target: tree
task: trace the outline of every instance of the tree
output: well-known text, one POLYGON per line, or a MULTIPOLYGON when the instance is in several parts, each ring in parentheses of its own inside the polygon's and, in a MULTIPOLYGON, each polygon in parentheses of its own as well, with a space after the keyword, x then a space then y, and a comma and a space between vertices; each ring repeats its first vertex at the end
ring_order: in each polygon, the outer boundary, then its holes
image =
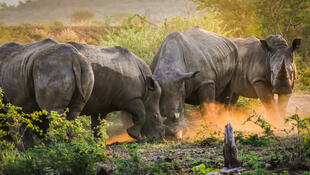
POLYGON ((217 18, 221 19, 224 23, 228 29, 234 30, 234 37, 246 37, 249 35, 261 36, 261 32, 260 27, 261 27, 257 21, 256 7, 255 1, 247 0, 191 0, 198 4, 198 9, 206 9, 206 12, 215 14, 217 18))
POLYGON ((270 34, 281 34, 285 39, 290 39, 297 34, 303 33, 305 37, 305 28, 308 36, 310 17, 310 0, 191 0, 198 4, 198 9, 205 9, 209 12, 215 13, 217 17, 223 20, 230 27, 236 31, 236 37, 254 35, 259 37, 261 36, 266 36, 270 34))

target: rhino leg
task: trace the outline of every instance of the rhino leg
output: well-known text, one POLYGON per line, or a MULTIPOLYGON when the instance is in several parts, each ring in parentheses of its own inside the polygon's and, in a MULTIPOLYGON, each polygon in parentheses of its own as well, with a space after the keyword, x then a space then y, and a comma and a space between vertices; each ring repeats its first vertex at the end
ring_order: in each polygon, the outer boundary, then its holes
MULTIPOLYGON (((75 79, 74 75, 72 71, 71 65, 61 64, 58 63, 62 61, 56 62, 49 62, 46 60, 38 60, 34 66, 33 75, 34 88, 36 101, 40 109, 50 111, 55 111, 61 114, 64 112, 65 108, 69 106, 75 90, 76 85, 75 84, 75 79)), ((48 120, 43 129, 43 130, 47 130, 49 124, 48 120)))
POLYGON ((200 103, 200 108, 201 114, 202 116, 206 114, 214 114, 215 109, 214 105, 215 97, 215 87, 214 83, 207 83, 209 84, 205 84, 199 88, 198 93, 198 95, 200 103))
POLYGON ((231 110, 232 108, 237 102, 239 98, 239 95, 235 93, 232 93, 232 95, 230 95, 229 100, 228 107, 227 105, 228 110, 231 110))
POLYGON ((141 129, 145 121, 145 116, 146 114, 144 105, 141 99, 136 99, 129 101, 126 105, 125 103, 126 108, 124 110, 128 112, 132 115, 132 120, 134 124, 134 125, 127 129, 127 133, 133 138, 137 139, 137 140, 141 139, 141 129))
POLYGON ((264 83, 265 82, 260 81, 258 82, 256 82, 253 87, 254 87, 256 93, 258 97, 264 106, 266 110, 269 117, 273 117, 274 116, 278 117, 277 107, 274 98, 274 94, 273 94, 271 89, 267 87, 269 86, 264 83))
POLYGON ((288 104, 289 99, 291 95, 289 94, 279 94, 278 97, 278 106, 279 112, 281 117, 285 117, 286 113, 286 109, 288 104))
POLYGON ((70 120, 74 120, 78 115, 79 117, 80 113, 83 109, 86 104, 86 103, 83 99, 82 95, 77 91, 76 90, 70 104, 69 105, 69 111, 67 115, 67 119, 70 120))

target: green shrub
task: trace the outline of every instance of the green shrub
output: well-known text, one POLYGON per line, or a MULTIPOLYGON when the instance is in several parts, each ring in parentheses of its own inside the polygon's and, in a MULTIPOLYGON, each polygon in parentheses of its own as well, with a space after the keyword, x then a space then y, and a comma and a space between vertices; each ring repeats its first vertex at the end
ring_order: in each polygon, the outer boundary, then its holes
POLYGON ((302 118, 297 114, 295 114, 285 119, 285 122, 290 124, 291 127, 290 130, 281 130, 283 131, 288 135, 292 134, 293 132, 297 131, 297 136, 295 136, 293 144, 285 145, 285 149, 288 150, 292 149, 295 150, 290 152, 293 154, 290 154, 289 159, 291 161, 298 162, 302 164, 305 163, 310 163, 310 117, 306 117, 302 118))
POLYGON ((208 173, 214 172, 218 172, 221 170, 219 169, 206 168, 205 164, 201 164, 197 166, 194 166, 192 169, 192 171, 196 174, 204 174, 204 175, 208 173))
POLYGON ((241 162, 243 162, 243 166, 248 166, 255 169, 262 167, 265 164, 262 158, 263 157, 258 156, 256 152, 252 151, 251 150, 249 154, 243 154, 243 153, 241 150, 240 153, 238 157, 241 162))
POLYGON ((303 91, 309 91, 310 89, 310 68, 305 68, 305 69, 298 71, 297 82, 296 80, 297 86, 297 88, 303 91))
POLYGON ((137 151, 136 146, 138 145, 132 144, 128 145, 130 146, 125 146, 125 148, 128 152, 129 154, 129 158, 125 158, 121 157, 116 158, 116 164, 118 165, 115 171, 113 172, 116 174, 122 174, 125 172, 129 175, 138 174, 143 171, 142 166, 142 160, 141 156, 137 154, 137 151))
POLYGON ((262 135, 264 136, 260 136, 257 134, 252 134, 245 136, 244 136, 242 132, 237 132, 237 136, 235 138, 236 142, 237 142, 244 145, 250 145, 258 147, 261 146, 265 146, 270 143, 271 139, 269 137, 262 135))
POLYGON ((88 174, 96 174, 97 163, 105 157, 105 141, 107 138, 106 130, 107 124, 103 119, 99 128, 99 138, 95 138, 92 131, 90 129, 90 121, 84 116, 79 116, 76 120, 72 121, 66 120, 66 113, 60 114, 54 111, 49 112, 45 111, 41 111, 28 114, 23 113, 21 108, 8 104, 4 104, 1 97, 0 100, 0 174, 10 174, 14 175, 25 174, 88 174), (24 146, 23 137, 25 132, 25 128, 33 130, 39 134, 43 133, 37 124, 42 121, 42 117, 47 117, 51 122, 41 144, 27 149, 24 146), (7 140, 8 136, 12 138, 11 142, 7 140), (68 137, 68 133, 70 133, 70 137, 68 137))

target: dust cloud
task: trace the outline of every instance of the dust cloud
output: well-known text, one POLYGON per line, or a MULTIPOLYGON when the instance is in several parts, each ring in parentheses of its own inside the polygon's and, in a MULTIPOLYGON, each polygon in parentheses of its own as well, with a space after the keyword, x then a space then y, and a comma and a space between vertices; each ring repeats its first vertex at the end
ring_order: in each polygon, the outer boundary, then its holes
MULTIPOLYGON (((240 131, 245 134, 249 134, 253 133, 262 134, 263 130, 258 126, 251 122, 244 123, 250 116, 254 114, 253 111, 260 115, 265 120, 270 123, 275 132, 276 135, 280 135, 285 136, 285 133, 278 130, 281 130, 290 128, 289 125, 284 123, 284 116, 280 117, 274 116, 270 116, 266 115, 265 109, 262 105, 258 105, 252 108, 240 108, 234 107, 228 111, 227 111, 223 105, 219 104, 213 104, 214 110, 205 114, 201 115, 199 106, 194 109, 187 111, 185 115, 185 121, 187 126, 187 130, 183 130, 183 136, 181 141, 185 142, 198 140, 203 137, 207 137, 212 134, 216 136, 223 137, 223 132, 226 124, 231 123, 232 127, 233 127, 235 132, 240 131)), ((310 95, 306 95, 294 94, 290 99, 287 110, 287 115, 286 117, 296 113, 296 109, 299 108, 298 113, 302 116, 308 115, 310 112, 310 108, 308 107, 310 104, 310 95)), ((117 135, 116 132, 110 132, 110 139, 106 142, 109 144, 117 142, 135 141, 126 133, 126 129, 132 125, 131 120, 129 115, 125 115, 127 116, 122 116, 122 126, 117 125, 117 135)), ((115 130, 115 127, 111 127, 109 131, 115 130)))

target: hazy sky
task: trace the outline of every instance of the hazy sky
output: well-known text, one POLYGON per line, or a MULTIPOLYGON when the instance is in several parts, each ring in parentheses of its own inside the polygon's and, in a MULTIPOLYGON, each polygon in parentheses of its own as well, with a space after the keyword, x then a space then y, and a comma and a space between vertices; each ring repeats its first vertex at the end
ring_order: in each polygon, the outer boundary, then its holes
POLYGON ((26 1, 24 0, 0 0, 0 3, 3 3, 4 2, 10 5, 15 5, 19 2, 17 1, 26 1))

